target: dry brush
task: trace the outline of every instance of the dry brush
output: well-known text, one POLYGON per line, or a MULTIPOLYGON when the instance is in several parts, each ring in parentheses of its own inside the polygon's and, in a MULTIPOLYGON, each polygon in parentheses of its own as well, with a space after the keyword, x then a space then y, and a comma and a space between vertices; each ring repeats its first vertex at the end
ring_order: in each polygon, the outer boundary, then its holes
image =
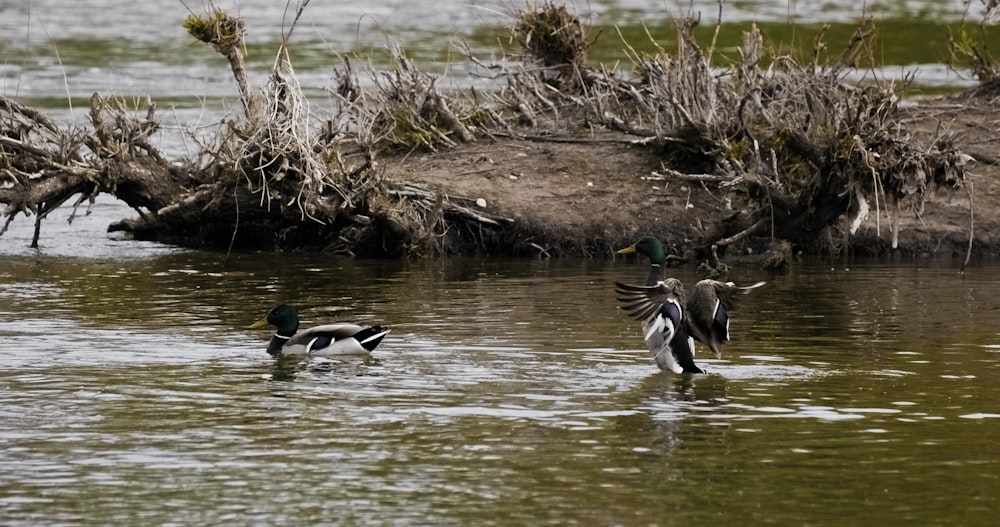
POLYGON ((323 249, 352 254, 379 253, 418 255, 474 251, 489 245, 501 252, 523 234, 512 221, 469 205, 471 201, 384 176, 378 159, 418 151, 436 151, 489 137, 531 136, 547 123, 554 129, 582 122, 635 136, 635 143, 658 152, 663 161, 660 176, 695 182, 743 204, 702 246, 724 247, 753 235, 785 239, 806 247, 824 239, 827 251, 840 247, 866 215, 888 210, 893 218, 906 208, 919 208, 925 195, 936 186, 955 188, 964 183, 967 159, 944 131, 930 144, 916 144, 895 119, 900 96, 891 82, 849 86, 843 76, 870 48, 874 27, 865 24, 839 57, 799 62, 788 56, 767 53, 756 27, 747 32, 738 56, 726 67, 713 65, 713 50, 704 50, 694 39, 695 20, 677 20, 676 50, 644 54, 631 51, 632 74, 588 64, 588 29, 562 6, 547 3, 519 12, 511 34, 523 53, 514 61, 488 65, 464 48, 468 58, 501 80, 495 93, 439 90, 434 76, 420 70, 395 43, 387 46, 393 65, 387 72, 358 67, 346 56, 337 71, 332 117, 319 122, 299 86, 285 44, 277 52, 267 83, 256 91, 249 85, 243 54, 244 22, 219 10, 187 18, 186 29, 228 58, 239 92, 243 114, 226 125, 209 148, 181 164, 168 163, 147 139, 157 128, 153 103, 131 104, 94 95, 91 106, 91 130, 69 129, 10 99, 0 98, 0 197, 8 223, 21 212, 40 218, 73 196, 81 196, 77 204, 101 192, 113 193, 139 212, 139 218, 115 225, 145 238, 210 247, 323 249))

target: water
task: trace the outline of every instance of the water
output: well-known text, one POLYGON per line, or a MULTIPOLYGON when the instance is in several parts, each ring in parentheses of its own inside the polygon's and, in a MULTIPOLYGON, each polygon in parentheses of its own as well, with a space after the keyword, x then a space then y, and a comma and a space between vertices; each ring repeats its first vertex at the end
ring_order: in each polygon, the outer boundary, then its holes
MULTIPOLYGON (((192 126, 204 125, 204 108, 211 114, 233 107, 237 93, 227 63, 210 48, 187 35, 180 24, 189 13, 183 2, 133 2, 126 0, 35 0, 0 4, 0 93, 54 109, 83 108, 93 92, 143 101, 149 96, 158 102, 164 123, 192 126)), ((333 2, 311 1, 293 35, 291 51, 298 79, 309 96, 324 105, 333 82, 332 70, 341 66, 340 54, 355 55, 356 70, 367 59, 377 67, 386 67, 384 47, 388 40, 397 41, 422 69, 443 76, 436 84, 439 88, 466 87, 484 82, 452 44, 465 40, 483 60, 514 51, 509 42, 514 9, 521 6, 506 0, 333 2)), ((836 56, 865 15, 874 18, 879 26, 878 67, 857 74, 895 80, 915 72, 919 84, 953 89, 974 84, 973 80, 946 67, 948 28, 956 29, 963 17, 978 23, 982 4, 960 0, 920 0, 860 3, 847 1, 809 2, 782 0, 727 2, 721 16, 720 54, 734 60, 742 34, 752 21, 761 25, 767 44, 784 53, 794 49, 808 53, 822 24, 830 24, 829 52, 836 56)), ((672 51, 674 34, 670 19, 687 13, 701 18, 706 46, 720 18, 717 1, 620 0, 608 2, 560 1, 594 28, 594 60, 610 64, 629 62, 616 31, 618 27, 637 51, 656 51, 646 34, 647 27, 660 46, 672 51)), ((246 20, 249 73, 256 86, 266 79, 280 42, 293 18, 282 1, 242 0, 214 4, 246 20)), ((186 2, 194 12, 204 12, 205 2, 186 2)))
MULTIPOLYGON (((992 525, 1000 506, 1000 347, 998 263, 980 261, 960 277, 956 262, 805 262, 785 276, 742 270, 733 279, 769 283, 742 300, 723 360, 697 356, 708 376, 678 377, 659 374, 642 348, 637 326, 615 309, 613 281, 641 279, 645 265, 633 260, 373 262, 323 256, 206 253, 135 241, 104 232, 107 224, 131 214, 120 203, 101 198, 87 216, 83 205, 71 226, 64 208, 43 223, 39 249, 30 249, 31 219, 18 218, 0 241, 0 525, 269 525, 296 524, 396 525, 838 525, 907 524, 992 525), (384 324, 393 331, 369 360, 278 363, 263 352, 269 333, 243 329, 280 300, 301 304, 306 324, 343 319, 384 324)), ((210 50, 186 37, 178 24, 187 11, 178 3, 32 1, 0 4, 0 92, 52 108, 62 119, 82 121, 91 92, 155 98, 179 128, 215 122, 236 93, 227 68, 210 50)), ((333 3, 316 0, 296 34, 296 69, 310 96, 320 99, 330 82, 331 52, 378 48, 388 34, 400 39, 417 61, 462 86, 468 78, 446 41, 461 36, 488 53, 504 30, 506 2, 333 3)), ((857 21, 855 3, 767 2, 727 5, 727 22, 832 22, 844 32, 857 21)), ((249 23, 251 60, 258 81, 273 57, 284 3, 249 1, 236 4, 249 23)), ((880 21, 899 30, 929 35, 927 20, 955 21, 963 2, 890 2, 877 11, 880 21)), ((676 3, 622 1, 571 4, 603 26, 661 22, 676 3)), ((962 85, 932 58, 914 61, 931 84, 962 85)), ((694 3, 707 22, 715 17, 715 1, 694 3)), ((166 148, 176 157, 188 147, 178 138, 166 148)), ((693 270, 679 269, 681 279, 694 280, 693 270)))
MULTIPOLYGON (((128 214, 119 204, 99 202, 93 213, 66 227, 62 209, 43 225, 40 250, 25 249, 32 223, 18 220, 0 240, 0 513, 3 525, 250 525, 315 524, 376 525, 878 525, 992 525, 1000 506, 1000 355, 998 263, 977 263, 960 277, 953 262, 805 262, 783 276, 741 269, 732 279, 769 283, 741 300, 723 360, 696 356, 709 375, 686 377, 659 374, 642 347, 637 326, 616 310, 612 283, 642 278, 646 265, 636 260, 497 261, 458 259, 410 262, 355 261, 324 256, 205 253, 131 242, 104 233, 102 225, 128 214), (307 324, 344 319, 382 323, 393 330, 369 360, 276 363, 264 351, 269 333, 243 329, 276 302, 300 303, 307 324)), ((678 268, 676 275, 690 282, 694 271, 678 268)))
MULTIPOLYGON (((206 2, 134 2, 127 0, 32 0, 0 3, 0 94, 46 110, 58 123, 89 128, 87 110, 92 93, 118 98, 144 116, 148 100, 156 103, 160 130, 151 140, 171 159, 192 159, 204 144, 214 144, 224 122, 239 112, 238 92, 227 62, 213 50, 186 34, 181 24, 190 11, 205 13, 206 2)), ((631 61, 618 34, 639 54, 677 49, 672 17, 688 14, 702 19, 696 37, 706 49, 715 40, 715 62, 722 67, 737 59, 744 32, 757 23, 769 51, 808 61, 815 39, 825 24, 829 56, 837 57, 863 18, 870 15, 878 25, 878 38, 873 53, 876 63, 848 73, 846 82, 913 80, 908 96, 952 91, 977 85, 961 60, 952 68, 947 64, 949 31, 960 36, 963 17, 974 26, 981 19, 981 3, 964 0, 917 0, 859 3, 847 1, 810 2, 783 0, 727 2, 720 18, 717 0, 621 0, 606 2, 567 0, 561 3, 592 27, 591 62, 627 71, 631 61)), ((338 82, 337 69, 343 69, 342 57, 350 56, 360 85, 371 87, 373 72, 389 70, 386 43, 396 41, 419 68, 436 76, 435 86, 441 90, 496 89, 495 72, 479 70, 456 49, 455 42, 464 42, 487 64, 517 53, 509 32, 518 3, 505 0, 336 2, 317 0, 309 4, 292 37, 290 51, 296 77, 310 103, 310 113, 318 121, 331 118, 337 109, 329 94, 338 82)), ((254 0, 215 2, 215 6, 246 19, 248 76, 253 87, 263 87, 296 7, 295 3, 254 0)), ((1000 55, 1000 30, 987 24, 987 51, 1000 55)), ((978 28, 972 27, 969 38, 978 39, 978 28)))

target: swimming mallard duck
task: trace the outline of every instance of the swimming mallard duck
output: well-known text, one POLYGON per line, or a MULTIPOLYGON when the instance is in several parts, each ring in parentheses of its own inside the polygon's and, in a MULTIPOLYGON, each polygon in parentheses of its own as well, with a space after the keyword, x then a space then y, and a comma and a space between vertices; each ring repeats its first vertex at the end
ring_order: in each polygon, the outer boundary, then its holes
POLYGON ((682 283, 675 278, 664 278, 663 269, 666 259, 662 243, 655 238, 644 238, 617 253, 638 253, 649 257, 650 265, 644 286, 630 285, 616 282, 616 290, 626 312, 641 322, 644 338, 657 364, 663 371, 704 373, 694 362, 694 339, 704 343, 720 358, 722 342, 729 339, 729 314, 735 294, 748 292, 765 284, 761 281, 749 287, 739 287, 732 283, 706 279, 696 283, 689 298, 682 283))
POLYGON ((317 326, 299 331, 298 308, 282 303, 270 310, 265 317, 247 327, 258 328, 268 325, 276 326, 277 330, 269 342, 267 352, 273 356, 286 355, 317 355, 322 356, 367 354, 375 348, 389 331, 377 325, 369 327, 348 323, 333 324, 317 326))

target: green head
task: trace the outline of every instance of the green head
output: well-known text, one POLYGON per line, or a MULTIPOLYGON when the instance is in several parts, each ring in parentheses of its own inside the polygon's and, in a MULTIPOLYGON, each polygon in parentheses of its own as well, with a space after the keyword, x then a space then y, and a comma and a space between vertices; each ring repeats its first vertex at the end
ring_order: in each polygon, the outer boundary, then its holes
POLYGON ((638 253, 649 258, 651 264, 664 265, 666 261, 666 256, 664 246, 658 239, 651 237, 647 237, 640 240, 634 244, 616 252, 619 254, 638 253))
POLYGON ((285 304, 281 304, 271 309, 265 317, 252 324, 249 328, 259 328, 268 325, 272 325, 277 327, 277 334, 285 336, 291 336, 297 331, 299 324, 298 311, 296 307, 285 304))

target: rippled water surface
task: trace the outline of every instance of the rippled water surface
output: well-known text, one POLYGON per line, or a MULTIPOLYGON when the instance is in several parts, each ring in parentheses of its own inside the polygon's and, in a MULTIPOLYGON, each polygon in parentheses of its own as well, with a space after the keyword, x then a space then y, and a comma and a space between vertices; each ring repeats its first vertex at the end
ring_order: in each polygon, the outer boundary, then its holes
MULTIPOLYGON (((646 268, 640 261, 497 261, 454 259, 422 262, 355 261, 310 255, 231 255, 185 251, 108 237, 101 226, 128 213, 119 204, 99 202, 93 213, 67 226, 59 212, 43 225, 40 250, 29 250, 31 222, 18 222, 0 240, 0 500, 0 523, 7 525, 80 524, 283 525, 316 523, 370 525, 846 525, 906 524, 992 525, 1000 506, 1000 289, 997 264, 976 264, 961 277, 950 262, 801 264, 785 276, 738 270, 733 280, 769 282, 742 301, 723 360, 697 356, 709 375, 671 376, 658 373, 643 349, 637 326, 616 310, 611 286, 616 279, 639 281, 646 268), (369 360, 277 363, 263 351, 269 334, 243 328, 279 300, 302 304, 305 324, 345 319, 382 323, 393 330, 369 360)), ((694 280, 693 270, 676 269, 679 278, 694 280)))

